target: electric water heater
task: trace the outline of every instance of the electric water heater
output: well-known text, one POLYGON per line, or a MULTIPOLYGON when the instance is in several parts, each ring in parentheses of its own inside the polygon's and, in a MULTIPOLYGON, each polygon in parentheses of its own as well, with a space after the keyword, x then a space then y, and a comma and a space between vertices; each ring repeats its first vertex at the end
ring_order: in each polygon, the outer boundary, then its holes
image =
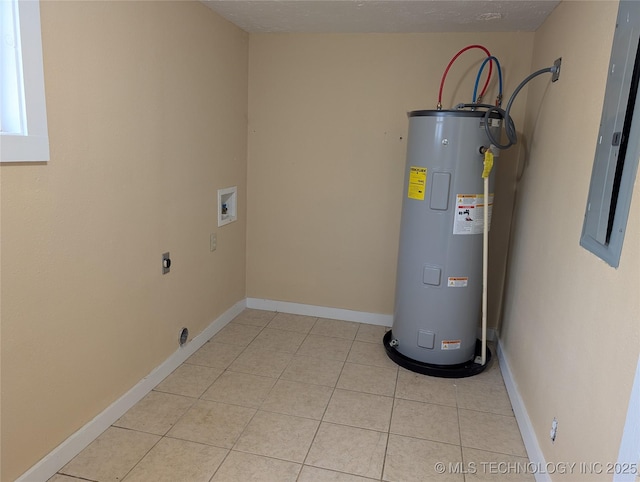
POLYGON ((494 169, 489 177, 489 199, 484 199, 483 154, 490 145, 485 126, 486 121, 494 137, 499 137, 501 119, 499 115, 485 117, 485 112, 454 110, 420 110, 409 113, 409 127, 397 273, 393 329, 385 335, 384 343, 390 357, 400 365, 418 372, 440 376, 467 376, 485 367, 474 366, 477 343, 477 329, 481 317, 483 226, 484 210, 488 209, 490 219, 493 201, 494 169))

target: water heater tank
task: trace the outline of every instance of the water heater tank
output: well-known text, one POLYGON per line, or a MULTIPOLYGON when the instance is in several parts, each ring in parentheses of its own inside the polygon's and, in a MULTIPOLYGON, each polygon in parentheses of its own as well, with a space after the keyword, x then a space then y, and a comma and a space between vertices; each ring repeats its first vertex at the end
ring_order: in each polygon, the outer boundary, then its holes
MULTIPOLYGON (((483 209, 492 209, 494 176, 489 177, 490 195, 487 203, 483 194, 483 149, 489 146, 485 125, 485 113, 480 111, 454 111, 422 110, 409 112, 409 127, 396 286, 396 292, 393 327, 385 336, 385 346, 390 357, 399 364, 415 371, 441 376, 468 376, 473 373, 456 374, 456 369, 473 365, 477 347, 477 327, 481 317, 482 273, 483 209)), ((501 119, 498 114, 488 120, 498 138, 501 119)), ((483 367, 472 367, 472 371, 481 371, 483 367)))

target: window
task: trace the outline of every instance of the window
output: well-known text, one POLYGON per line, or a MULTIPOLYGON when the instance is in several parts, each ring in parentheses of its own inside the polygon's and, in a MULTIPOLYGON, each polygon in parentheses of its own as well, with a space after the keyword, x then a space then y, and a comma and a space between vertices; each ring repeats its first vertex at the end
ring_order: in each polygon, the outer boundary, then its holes
POLYGON ((598 139, 580 244, 615 268, 619 264, 640 152, 640 115, 634 115, 639 108, 637 95, 640 77, 640 1, 621 1, 619 8, 598 139))
POLYGON ((31 0, 0 0, 0 162, 49 161, 49 150, 44 85, 39 2, 31 0))

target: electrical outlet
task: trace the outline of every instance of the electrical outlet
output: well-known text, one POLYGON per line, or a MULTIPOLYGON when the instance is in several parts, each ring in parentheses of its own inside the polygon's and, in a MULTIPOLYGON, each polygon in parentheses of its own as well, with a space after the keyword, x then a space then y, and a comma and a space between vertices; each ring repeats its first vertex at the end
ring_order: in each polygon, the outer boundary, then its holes
POLYGON ((556 418, 554 416, 554 418, 551 425, 550 436, 552 443, 554 443, 556 438, 557 434, 558 423, 556 418))
POLYGON ((212 252, 216 250, 217 248, 217 234, 215 233, 211 233, 210 236, 210 251, 212 252))

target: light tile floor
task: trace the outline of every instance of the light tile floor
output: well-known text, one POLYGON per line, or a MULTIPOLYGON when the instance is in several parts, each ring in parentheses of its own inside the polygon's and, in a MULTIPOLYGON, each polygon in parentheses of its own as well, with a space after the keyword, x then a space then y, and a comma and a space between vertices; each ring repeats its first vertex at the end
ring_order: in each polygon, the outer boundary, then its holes
POLYGON ((388 359, 381 342, 386 328, 358 323, 247 309, 232 321, 53 477, 50 482, 106 481, 143 482, 236 482, 255 481, 276 482, 439 481, 475 482, 493 480, 502 482, 533 481, 534 477, 519 470, 529 462, 495 356, 483 374, 463 379, 430 378, 401 368, 388 359))

